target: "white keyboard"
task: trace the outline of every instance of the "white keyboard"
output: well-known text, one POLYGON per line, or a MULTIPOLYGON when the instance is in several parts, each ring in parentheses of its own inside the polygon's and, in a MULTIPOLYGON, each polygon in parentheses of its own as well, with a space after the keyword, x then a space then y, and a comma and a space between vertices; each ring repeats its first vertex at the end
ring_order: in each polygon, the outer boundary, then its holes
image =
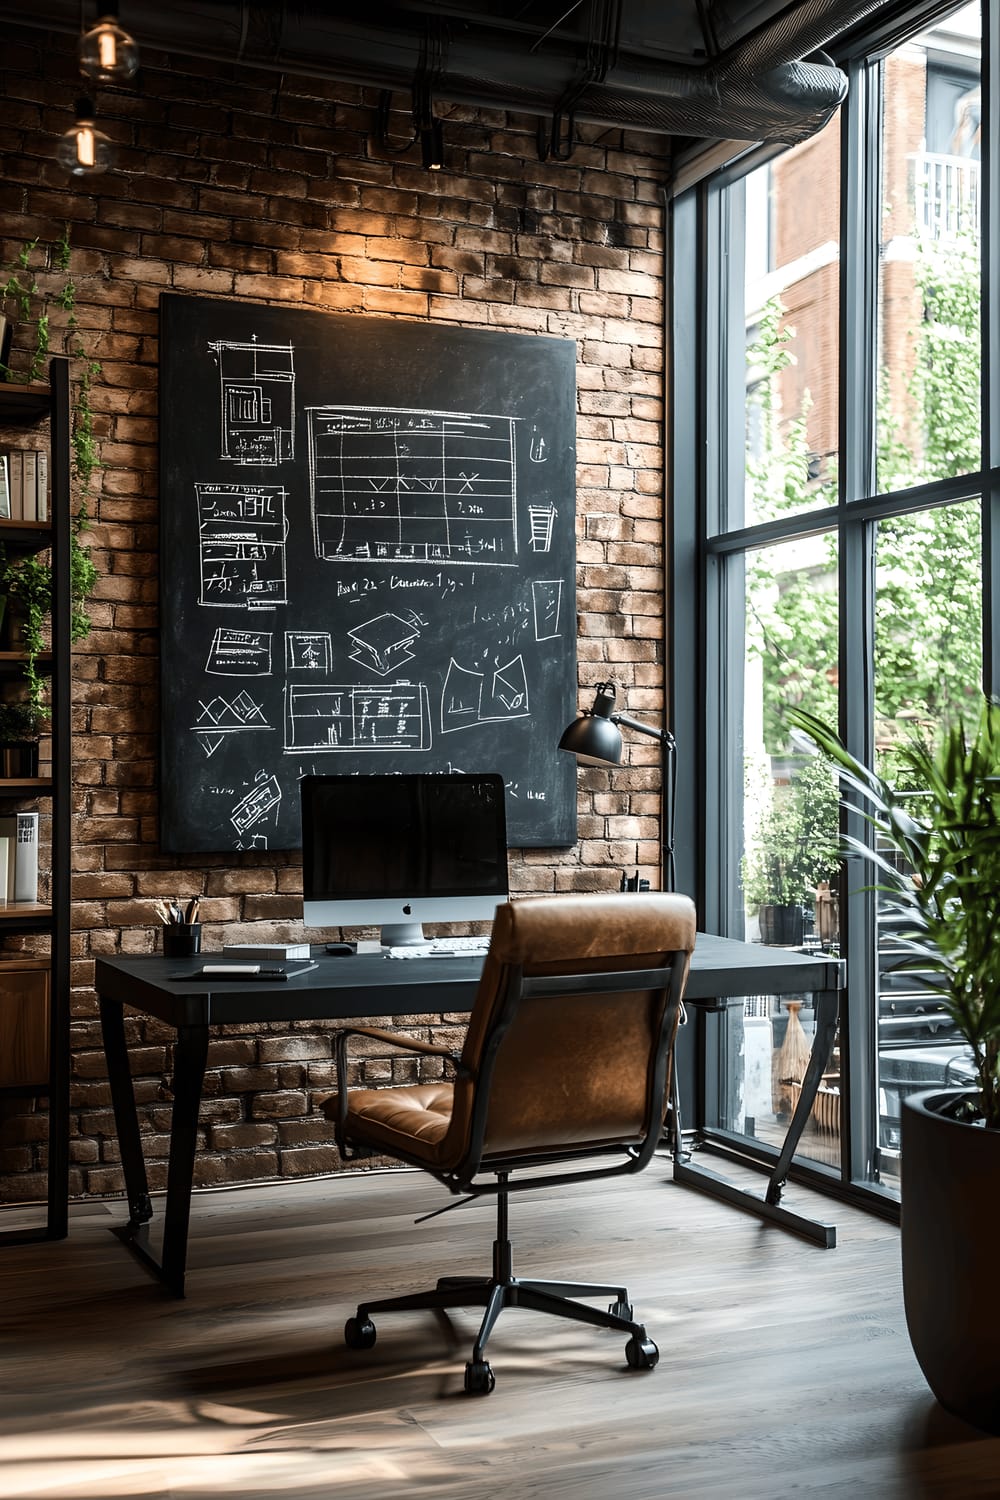
POLYGON ((485 954, 489 946, 489 935, 481 936, 441 937, 428 940, 423 943, 389 947, 383 950, 384 956, 394 959, 426 958, 485 954))

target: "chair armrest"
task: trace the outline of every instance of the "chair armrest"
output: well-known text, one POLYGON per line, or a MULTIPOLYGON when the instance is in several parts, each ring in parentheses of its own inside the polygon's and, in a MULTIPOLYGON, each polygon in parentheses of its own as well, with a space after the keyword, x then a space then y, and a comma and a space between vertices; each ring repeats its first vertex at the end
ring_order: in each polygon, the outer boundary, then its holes
POLYGON ((459 1056, 443 1045, 422 1041, 372 1027, 350 1027, 339 1029, 335 1034, 339 1054, 343 1045, 346 1055, 346 1039, 351 1036, 364 1036, 395 1047, 401 1050, 446 1058, 455 1064, 458 1069, 462 1067, 459 1056))
POLYGON ((345 1133, 348 1110, 348 1090, 347 1083, 348 1071, 347 1042, 350 1037, 357 1036, 369 1038, 410 1053, 440 1057, 452 1063, 459 1075, 473 1076, 458 1056, 442 1045, 403 1037, 378 1028, 366 1027, 348 1027, 338 1029, 334 1035, 338 1089, 337 1094, 337 1118, 335 1122, 335 1131, 339 1150, 346 1161, 354 1154, 348 1151, 345 1133))

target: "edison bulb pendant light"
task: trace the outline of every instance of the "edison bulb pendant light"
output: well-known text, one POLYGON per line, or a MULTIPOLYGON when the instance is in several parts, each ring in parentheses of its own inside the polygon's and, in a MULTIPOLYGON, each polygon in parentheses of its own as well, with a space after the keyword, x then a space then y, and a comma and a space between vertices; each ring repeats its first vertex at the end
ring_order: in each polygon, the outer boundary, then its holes
POLYGON ((74 175, 79 176, 104 172, 111 163, 111 144, 107 137, 95 127, 95 110, 90 100, 81 98, 76 104, 74 125, 60 138, 56 151, 56 158, 59 164, 74 175))
POLYGON ((104 13, 94 26, 79 38, 79 60, 81 72, 93 83, 100 85, 126 82, 133 77, 138 68, 139 56, 136 43, 118 22, 117 3, 105 3, 104 13))

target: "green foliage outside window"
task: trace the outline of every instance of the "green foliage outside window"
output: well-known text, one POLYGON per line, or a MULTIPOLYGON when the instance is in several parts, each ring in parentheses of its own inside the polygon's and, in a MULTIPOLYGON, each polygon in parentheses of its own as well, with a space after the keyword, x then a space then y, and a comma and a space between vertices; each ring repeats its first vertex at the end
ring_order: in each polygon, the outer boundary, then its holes
MULTIPOLYGON (((876 678, 879 716, 890 725, 899 718, 935 724, 979 695, 981 679, 980 507, 974 502, 943 506, 881 521, 878 527, 879 588, 876 604, 876 678)), ((914 336, 915 366, 907 388, 920 440, 911 447, 901 438, 899 417, 884 409, 878 423, 878 472, 881 491, 888 492, 981 469, 978 243, 967 236, 945 248, 920 241, 915 273, 925 316, 914 336)), ((786 706, 801 704, 828 721, 836 721, 838 639, 835 538, 832 533, 819 539, 816 560, 807 570, 774 572, 773 551, 748 558, 748 650, 763 657, 765 747, 774 755, 787 750, 786 706)), ((760 456, 746 463, 757 519, 829 505, 837 481, 831 465, 819 479, 811 479, 804 411, 785 425, 776 404, 776 376, 792 357, 788 347, 794 335, 780 326, 781 305, 770 303, 748 356, 751 369, 766 376, 758 394, 762 417, 760 456)))
MULTIPOLYGON (((812 540, 808 567, 775 567, 785 548, 779 544, 747 556, 747 654, 761 659, 764 748, 769 757, 783 757, 792 784, 747 790, 747 854, 742 865, 747 903, 801 901, 836 866, 836 797, 828 797, 829 779, 808 755, 796 759, 785 714, 789 707, 803 707, 829 723, 837 722, 838 607, 836 534, 832 530, 812 540)), ((925 509, 878 522, 875 672, 880 771, 903 791, 909 784, 892 748, 904 737, 900 724, 934 726, 955 716, 982 692, 980 509, 977 498, 968 502, 925 509)), ((884 399, 877 426, 879 490, 887 493, 980 470, 982 463, 980 411, 980 269, 978 242, 970 236, 944 247, 920 241, 915 271, 924 316, 913 337, 914 367, 908 383, 909 430, 919 434, 911 445, 904 437, 907 427, 884 399)), ((783 309, 775 299, 765 309, 748 355, 759 422, 757 453, 747 457, 746 480, 754 521, 830 506, 837 493, 836 464, 810 455, 806 434, 809 397, 795 417, 783 421, 777 396, 779 374, 792 359, 793 331, 782 325, 783 309)))

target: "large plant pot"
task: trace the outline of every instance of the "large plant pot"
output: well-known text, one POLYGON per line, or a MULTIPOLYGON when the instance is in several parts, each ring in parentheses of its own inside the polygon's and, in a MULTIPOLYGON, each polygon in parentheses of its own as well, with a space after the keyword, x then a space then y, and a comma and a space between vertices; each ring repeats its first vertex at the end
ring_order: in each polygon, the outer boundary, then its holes
POLYGON ((766 945, 795 946, 801 945, 803 938, 803 909, 801 905, 760 905, 758 916, 761 942, 766 945))
POLYGON ((903 1291, 907 1323, 913 1350, 931 1390, 944 1408, 986 1431, 1000 1435, 1000 1302, 995 1293, 1000 1222, 1000 1132, 956 1121, 940 1112, 956 1100, 970 1095, 964 1090, 935 1090, 907 1097, 902 1104, 901 1170, 903 1291))

